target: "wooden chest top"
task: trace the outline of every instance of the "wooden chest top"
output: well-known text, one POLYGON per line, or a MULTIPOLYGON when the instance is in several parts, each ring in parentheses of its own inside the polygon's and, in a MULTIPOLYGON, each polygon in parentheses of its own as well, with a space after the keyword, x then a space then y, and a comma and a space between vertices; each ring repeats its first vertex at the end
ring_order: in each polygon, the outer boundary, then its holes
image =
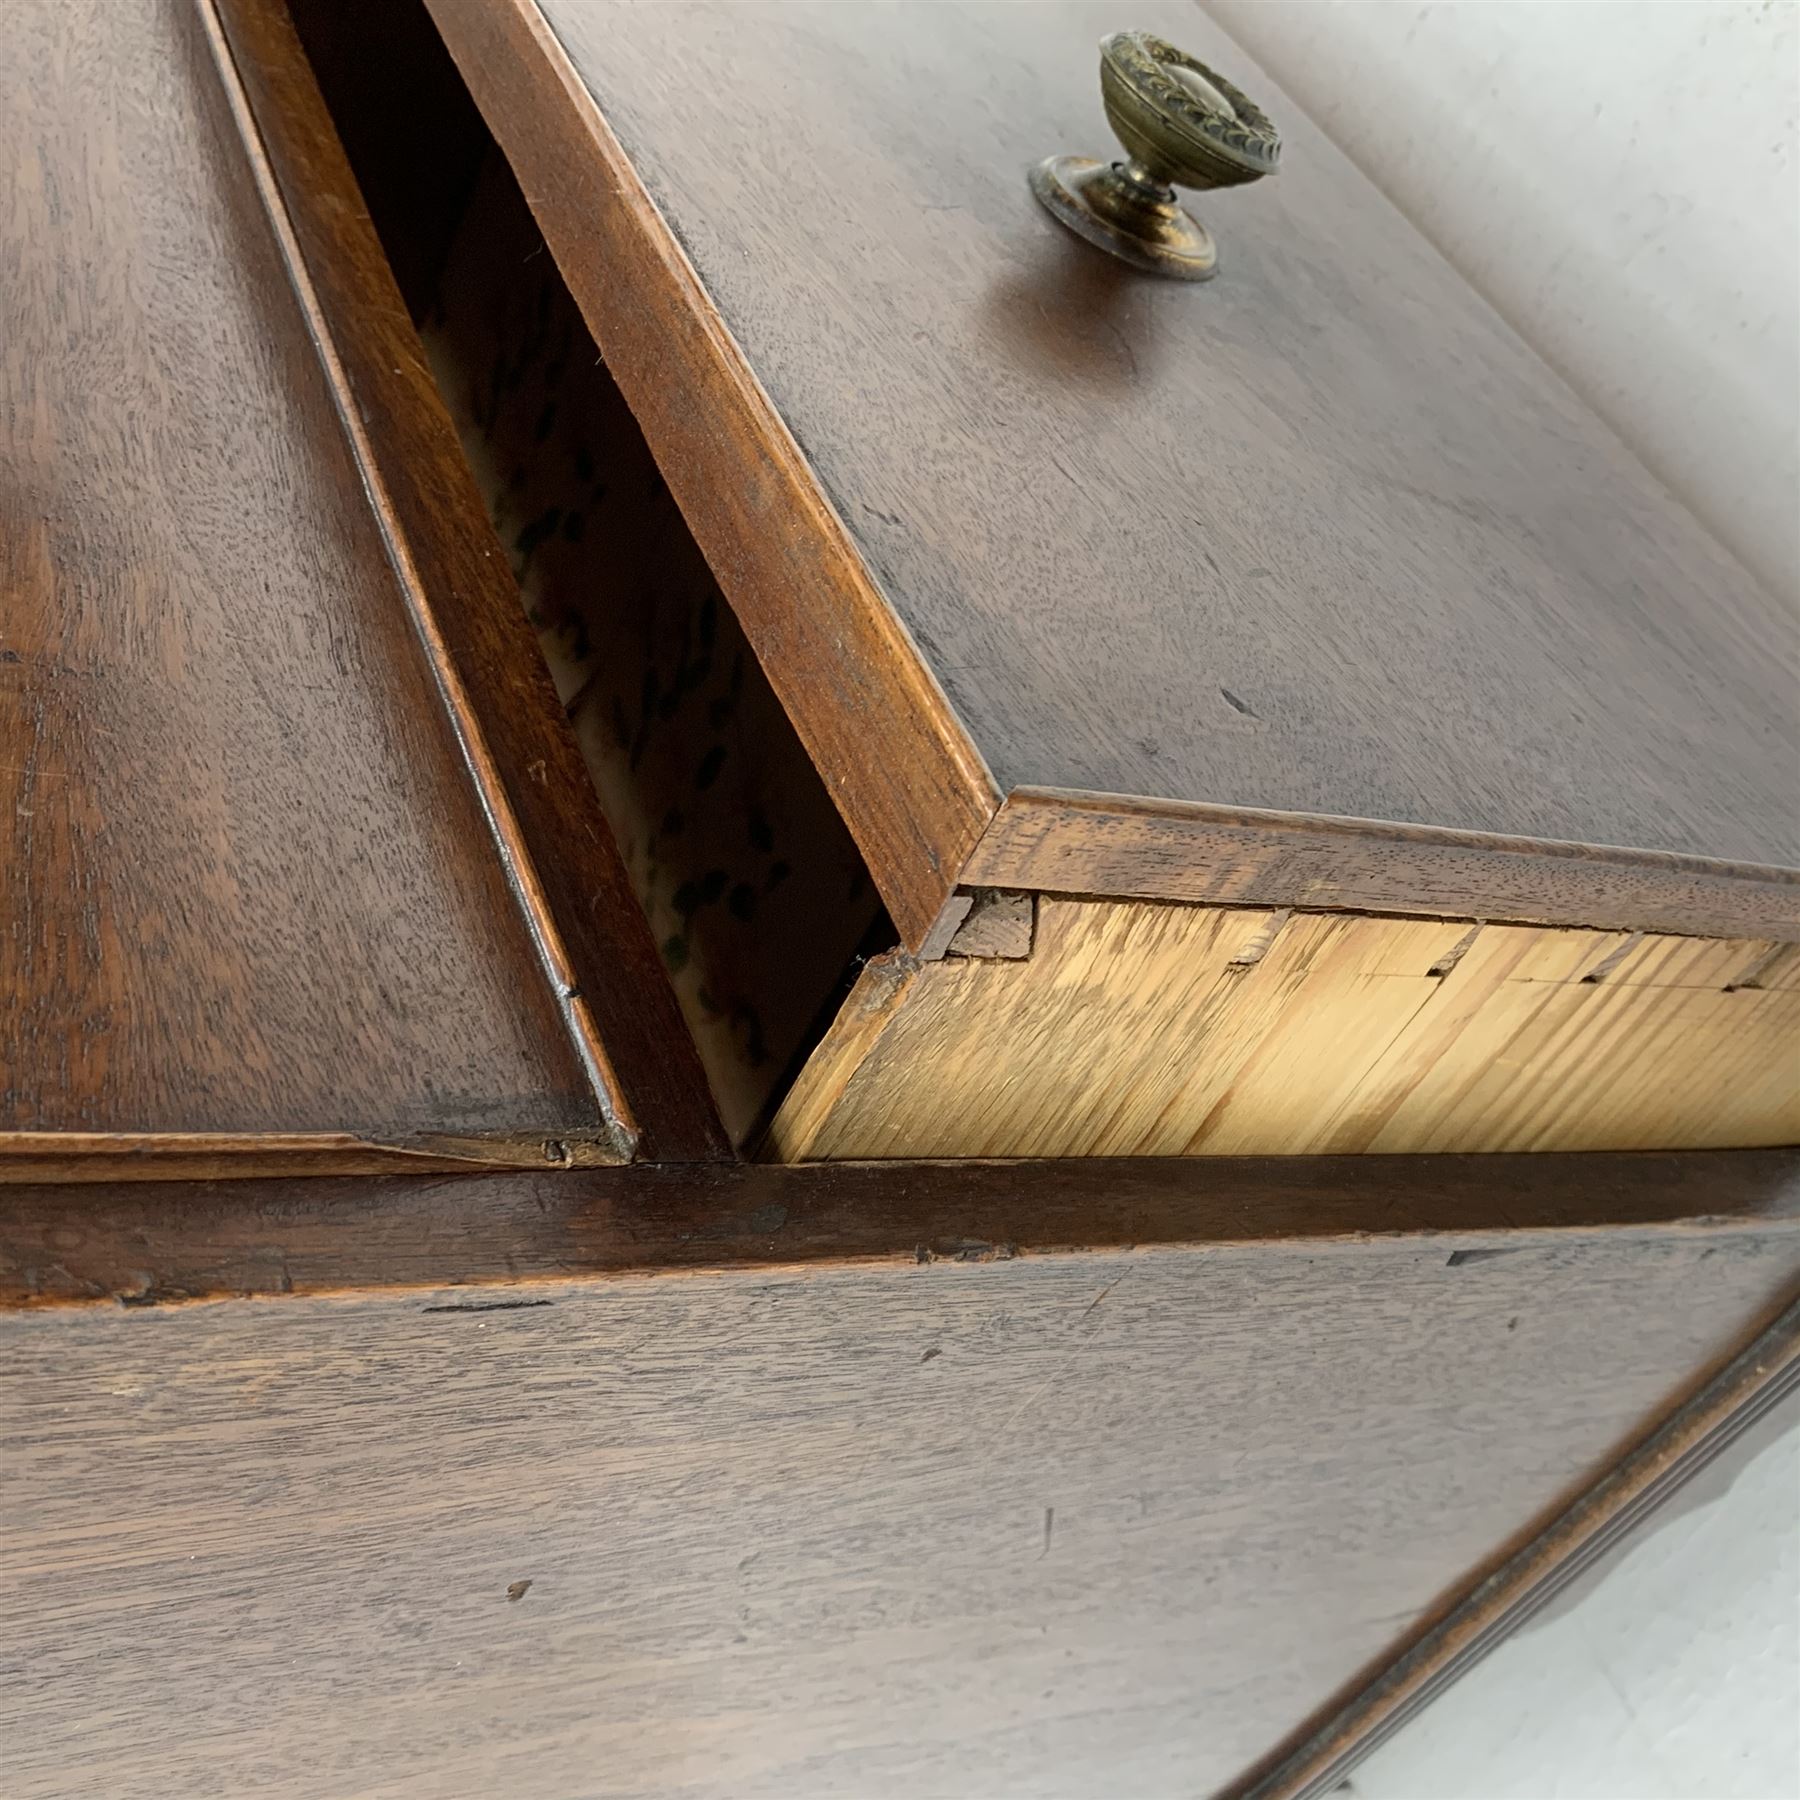
MULTIPOLYGON (((531 194, 545 232, 789 710, 824 768, 903 932, 916 939, 959 872, 993 883, 1228 899, 1241 872, 1210 838, 1222 822, 1415 826, 1408 875, 1449 910, 1508 910, 1508 878, 1435 858, 1454 835, 1514 839, 1540 865, 1511 914, 1574 923, 1681 924, 1666 903, 1615 917, 1549 845, 1619 848, 1662 858, 1605 857, 1615 899, 1645 872, 1692 881, 1671 859, 1794 865, 1795 622, 1675 504, 1557 377, 1198 8, 1176 4, 814 6, 775 0, 675 8, 626 0, 543 0, 542 7, 431 0, 439 25, 531 194), (1151 28, 1226 70, 1273 114, 1286 142, 1280 176, 1239 192, 1193 197, 1221 240, 1221 274, 1203 289, 1145 278, 1068 235, 1034 204, 1023 175, 1048 152, 1117 150, 1099 109, 1095 43, 1121 25, 1151 28)), ((1765 926, 1792 901, 1741 869, 1733 918, 1693 916, 1688 929, 1765 926)), ((1369 849, 1359 827, 1309 870, 1325 890, 1369 849)))

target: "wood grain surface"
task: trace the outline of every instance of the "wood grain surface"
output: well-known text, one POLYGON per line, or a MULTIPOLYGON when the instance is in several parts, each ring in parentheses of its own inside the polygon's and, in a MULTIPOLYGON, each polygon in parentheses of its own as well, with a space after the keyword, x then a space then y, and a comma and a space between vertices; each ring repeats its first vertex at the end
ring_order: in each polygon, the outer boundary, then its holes
POLYGON ((1196 1245, 1360 1242, 1379 1237, 1430 1239, 1452 1257, 1600 1235, 1611 1241, 1776 1234, 1800 1226, 1800 1151, 1726 1153, 1221 1159, 774 1165, 645 1165, 430 1179, 239 1181, 171 1189, 120 1170, 115 1182, 84 1191, 77 1206, 56 1186, 0 1186, 0 1307, 176 1303, 235 1295, 314 1295, 466 1284, 508 1287, 574 1278, 865 1264, 897 1268, 937 1261, 1003 1261, 1076 1251, 1145 1253, 1196 1245))
POLYGON ((1467 1596, 1316 1732, 1303 1733, 1239 1790, 1238 1800, 1313 1800, 1348 1787, 1348 1771, 1484 1656, 1624 1542, 1702 1467, 1756 1427, 1775 1434, 1795 1423, 1794 1397, 1800 1389, 1800 1301, 1796 1301, 1562 1514, 1475 1586, 1467 1596))
POLYGON ((1041 895, 1028 959, 957 958, 921 964, 900 951, 872 960, 772 1121, 768 1149, 779 1158, 1275 1154, 1736 1148, 1800 1142, 1800 946, 1768 940, 1720 940, 1353 915, 1082 900, 1041 895))
MULTIPOLYGON (((0 1185, 155 1183, 163 1208, 178 1208, 191 1196, 186 1184, 299 1176, 390 1174, 406 1175, 499 1167, 582 1167, 619 1161, 613 1139, 547 1138, 534 1134, 465 1136, 414 1133, 399 1141, 384 1141, 331 1132, 262 1132, 89 1133, 74 1131, 11 1132, 0 1136, 0 1185)), ((39 1187, 47 1207, 64 1213, 86 1202, 39 1187)))
MULTIPOLYGON (((1751 865, 1795 865, 1796 622, 1739 569, 1199 9, 1181 4, 815 6, 757 1, 675 7, 621 0, 433 0, 435 14, 532 201, 685 506, 703 515, 797 443, 835 518, 756 541, 696 524, 699 537, 894 903, 923 844, 960 846, 964 816, 912 773, 918 746, 887 715, 918 670, 861 642, 867 585, 823 579, 854 553, 954 713, 923 717, 948 746, 964 731, 1002 791, 1046 787, 1683 855, 1751 865), (1204 290, 1142 278, 1063 233, 1029 198, 1022 172, 1049 151, 1108 152, 1093 47, 1120 25, 1155 29, 1229 71, 1273 111, 1287 144, 1279 178, 1197 203, 1221 235, 1223 272, 1204 290), (645 387, 654 367, 724 338, 768 398, 765 412, 701 430, 645 387)), ((1530 918, 1705 930, 1666 895, 1632 918, 1550 875, 1533 885, 1530 918)), ((1419 878, 1480 915, 1486 869, 1424 840, 1419 878)), ((1215 898, 1202 874, 1128 866, 1117 890, 1215 898)), ((1030 886, 993 843, 984 881, 1030 886)))
MULTIPOLYGON (((404 371, 378 390, 387 414, 370 422, 344 371, 367 372, 378 270, 340 267, 343 335, 332 337, 244 115, 234 72, 205 10, 161 0, 148 8, 28 5, 11 22, 0 123, 11 179, 0 220, 0 307, 9 322, 0 369, 0 856, 0 986, 11 1006, 0 1039, 0 1129, 19 1153, 44 1148, 43 1133, 133 1150, 233 1138, 234 1167, 258 1167, 249 1139, 267 1135, 274 1169, 311 1141, 326 1165, 477 1136, 510 1161, 620 1153, 601 1068, 576 1045, 548 976, 528 874, 470 769, 473 752, 408 607, 422 581, 442 600, 472 573, 461 505, 404 371), (366 456, 373 442, 407 469, 394 488, 366 456)), ((309 244, 325 260, 342 249, 321 225, 309 244)), ((311 176, 330 177, 328 146, 317 142, 311 176)), ((406 348, 382 323, 383 353, 406 348)))
POLYGON ((1611 850, 1438 829, 1170 802, 1127 803, 1114 797, 1021 788, 1009 795, 964 868, 965 881, 1062 893, 1277 905, 1435 917, 1471 915, 1508 922, 1800 940, 1800 872, 1660 853, 1611 850))
POLYGON ((515 0, 427 0, 460 69, 505 150, 592 333, 640 423, 677 501, 851 829, 904 941, 922 944, 1000 798, 991 776, 916 645, 886 600, 848 528, 764 389, 535 6, 515 0))
POLYGON ((16 1314, 0 1320, 1 1714, 9 1800, 61 1800, 74 1785, 113 1796, 561 1800, 568 1795, 1184 1795, 1217 1791, 1446 1612, 1482 1568, 1559 1511, 1784 1300, 1800 1262, 1781 1238, 1581 1240, 1460 1258, 1433 1241, 1216 1249, 540 1286, 524 1306, 462 1287, 402 1296, 16 1314))
MULTIPOLYGON (((563 779, 596 793, 728 1132, 740 1142, 784 1089, 881 907, 854 842, 744 638, 586 327, 498 150, 488 155, 443 260, 442 283, 421 336, 581 753, 582 768, 563 779)), ((391 238, 405 235, 410 219, 376 220, 391 238)))
POLYGON ((375 221, 383 249, 415 322, 422 322, 433 304, 448 247, 492 138, 421 0, 386 0, 379 6, 346 5, 342 0, 288 0, 287 9, 355 177, 362 201, 375 221), (404 70, 406 105, 393 104, 399 70, 404 70), (390 231, 389 220, 404 220, 404 228, 390 231))
POLYGON ((679 1159, 727 1154, 707 1083, 619 853, 521 606, 516 584, 287 12, 279 0, 220 0, 219 15, 304 272, 375 502, 470 771, 532 925, 554 991, 618 1124, 641 1156, 679 1159))

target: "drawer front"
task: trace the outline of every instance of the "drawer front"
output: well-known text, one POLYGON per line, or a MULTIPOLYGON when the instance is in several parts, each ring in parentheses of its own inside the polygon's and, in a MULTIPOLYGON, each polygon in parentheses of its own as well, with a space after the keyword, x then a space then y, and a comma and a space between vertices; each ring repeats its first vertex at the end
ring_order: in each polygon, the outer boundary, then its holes
MULTIPOLYGON (((1401 1235, 1362 1241, 1159 1243, 1145 1175, 1114 1169, 1082 1198, 1055 1175, 956 1198, 955 1180, 748 1169, 735 1199, 661 1182, 665 1249, 714 1274, 578 1279, 629 1170, 470 1180, 412 1244, 458 1269, 454 1281, 312 1299, 317 1224, 393 1247, 391 1195, 292 1197, 284 1236, 302 1292, 274 1304, 142 1305, 3 1316, 0 1633, 27 1675, 0 1692, 16 1800, 66 1795, 71 1767, 109 1793, 230 1792, 290 1800, 372 1789, 394 1796, 937 1793, 1228 1793, 1449 1618, 1456 1635, 1494 1630, 1495 1609, 1464 1605, 1495 1564, 1522 1546, 1552 1588, 1558 1567, 1659 1490, 1643 1469, 1608 1472, 1770 1317, 1800 1271, 1791 1223, 1544 1233, 1528 1182, 1504 1204, 1524 1230, 1417 1235, 1442 1209, 1415 1187, 1401 1235), (506 1249, 512 1279, 474 1286, 444 1242, 450 1221, 506 1249), (1139 1247, 1045 1255, 1110 1210, 1139 1247), (1016 1255, 975 1261, 970 1240, 1011 1227, 1016 1255)), ((1268 1172, 1189 1194, 1190 1228, 1280 1202, 1282 1178, 1268 1172)), ((190 1243, 212 1256, 233 1237, 229 1201, 213 1197, 190 1243)), ((1650 1458, 1661 1478, 1688 1466, 1691 1427, 1650 1458)), ((1793 1331, 1763 1347, 1767 1382, 1793 1367, 1793 1331)), ((147 1215, 161 1259, 182 1235, 147 1215)))
MULTIPOLYGON (((1435 828, 1231 808, 1177 782, 1148 799, 1015 786, 972 848, 926 850, 932 909, 901 891, 862 814, 869 782, 902 804, 934 765, 899 728, 893 664, 876 655, 850 675, 826 654, 856 652, 859 613, 811 586, 849 536, 903 533, 945 550, 1017 524, 987 486, 881 513, 853 503, 868 459, 929 435, 945 472, 1006 442, 1025 469, 1043 452, 1031 433, 969 445, 934 413, 993 376, 960 363, 957 281, 853 305, 838 271, 768 339, 767 294, 801 267, 815 216, 734 245, 715 283, 707 253, 742 228, 753 195, 683 181, 670 121, 725 131, 682 85, 659 84, 660 14, 570 5, 550 34, 528 6, 384 13, 381 39, 330 0, 303 0, 297 14, 412 310, 580 748, 615 835, 733 1142, 777 1159, 1748 1147, 1800 1136, 1791 878, 1699 856, 1543 842, 1462 828, 1524 818, 1439 811, 1435 828), (727 351, 810 423, 781 469, 825 484, 835 513, 777 501, 707 374, 727 351), (853 342, 873 382, 886 355, 936 357, 855 419, 809 397, 853 342), (367 71, 397 61, 440 99, 396 139, 367 71), (870 315, 917 304, 945 329, 930 346, 863 345, 870 315), (576 240, 558 196, 601 167, 611 172, 576 240), (582 48, 604 18, 621 54, 584 86, 582 48), (760 612, 771 557, 783 573, 776 627, 760 612), (641 177, 649 198, 623 223, 606 210, 641 177), (663 263, 663 286, 638 265, 667 231, 663 263)), ((1245 337, 1278 244, 1249 219, 1241 268, 1201 294, 1121 279, 1120 303, 1167 351, 1092 429, 1178 405, 1222 341, 1247 380, 1298 326, 1291 298, 1245 337)), ((873 121, 894 98, 853 52, 885 27, 849 8, 808 34, 777 6, 691 12, 697 44, 734 43, 750 18, 770 29, 743 69, 854 63, 873 121)), ((1383 210, 1394 256, 1434 298, 1450 341, 1420 353, 1525 374, 1533 365, 1383 210)), ((1366 253, 1319 233, 1317 184, 1353 208, 1377 204, 1325 144, 1301 128, 1279 254, 1324 266, 1366 253)), ((1220 594, 1187 605, 1136 711, 1111 705, 1108 731, 1168 734, 1144 707, 1203 698, 1220 594)), ((957 241, 987 257, 1047 227, 1025 193, 969 172, 982 197, 957 241)), ((1013 637, 1065 658, 1064 617, 998 560, 984 605, 1013 607, 1013 637)), ((1219 779, 1283 728, 1233 687, 1205 739, 1219 779)), ((1025 54, 1005 17, 934 9, 910 43, 925 63, 994 32, 1025 54)), ((1407 293, 1390 285, 1365 292, 1338 326, 1376 366, 1407 293)), ((1566 396, 1531 389, 1532 405, 1491 446, 1502 462, 1570 430, 1566 396)), ((1313 470, 1287 501, 1347 530, 1368 507, 1313 470)), ((1414 397, 1412 453, 1440 443, 1454 383, 1440 370, 1414 397)), ((1087 540, 1067 507, 1030 517, 1072 581, 1087 540)), ((1630 484, 1615 451, 1586 460, 1587 507, 1624 507, 1630 484)), ((1069 399, 1071 368, 1044 362, 1014 398, 1047 409, 1069 399)), ((909 630, 907 555, 882 553, 879 601, 909 630)), ((1470 633, 1491 628, 1493 599, 1465 569, 1452 608, 1470 633)), ((1063 709, 1069 731, 1090 734, 1110 664, 1082 639, 1099 684, 1063 709)), ((1618 596, 1560 570, 1559 602, 1610 619, 1618 596)), ((1318 381, 1339 425, 1374 402, 1352 382, 1333 399, 1327 358, 1318 381)), ((1201 511, 1220 504, 1204 431, 1191 444, 1201 511)), ((1039 59, 1081 9, 1040 12, 1039 59)), ((827 83, 800 135, 840 129, 827 83)), ((1381 739, 1403 763, 1415 720, 1388 716, 1381 739)), ((1728 632, 1706 665, 1708 682, 1733 678, 1728 632)), ((1299 682, 1321 643, 1300 632, 1289 643, 1299 682)), ((1143 551, 1129 520, 1113 519, 1119 557, 1143 551)), ((1498 481, 1504 467, 1462 462, 1469 482, 1498 481)), ((1335 751, 1318 779, 1352 772, 1335 751)), ((1440 682, 1433 706, 1467 704, 1440 682)), ((1393 607, 1365 628, 1398 631, 1393 607)))
POLYGON ((830 782, 907 947, 920 952, 959 873, 1005 888, 1051 887, 1009 802, 1061 797, 1062 891, 1729 935, 1793 937, 1796 621, 1728 558, 1218 27, 1189 5, 662 5, 625 0, 430 0, 430 7, 773 684, 830 782), (1142 276, 1064 232, 1027 190, 1025 171, 1051 152, 1107 153, 1094 44, 1120 27, 1152 29, 1233 76, 1283 129, 1280 174, 1197 202, 1222 243, 1218 278, 1199 287, 1142 276))
POLYGON ((28 6, 15 23, 1 127, 18 180, 7 216, 0 450, 5 650, 0 655, 0 762, 7 770, 0 976, 10 1010, 0 1041, 0 1172, 59 1174, 582 1163, 635 1153, 713 1154, 722 1143, 696 1062, 470 479, 284 13, 266 6, 213 11, 160 1, 149 8, 28 6))

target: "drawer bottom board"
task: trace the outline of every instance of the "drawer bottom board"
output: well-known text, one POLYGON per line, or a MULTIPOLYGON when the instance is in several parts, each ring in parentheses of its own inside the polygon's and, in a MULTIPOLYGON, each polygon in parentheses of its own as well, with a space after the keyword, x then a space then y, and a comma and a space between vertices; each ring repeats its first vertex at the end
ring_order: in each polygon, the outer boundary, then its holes
POLYGON ((1800 946, 1765 941, 1038 896, 1010 953, 917 961, 901 951, 873 960, 780 1108, 768 1141, 780 1160, 981 1156, 1130 1156, 1740 1148, 1800 1140, 1800 946))

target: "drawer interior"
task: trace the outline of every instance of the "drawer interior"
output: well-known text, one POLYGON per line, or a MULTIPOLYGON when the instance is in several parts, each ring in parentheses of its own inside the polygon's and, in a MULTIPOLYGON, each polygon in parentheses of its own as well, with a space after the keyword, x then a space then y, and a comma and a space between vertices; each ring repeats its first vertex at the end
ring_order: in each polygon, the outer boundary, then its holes
POLYGON ((734 1142, 753 1153, 796 1159, 1725 1148, 1800 1138, 1800 951, 1785 942, 1415 916, 1109 898, 1085 892, 965 892, 961 927, 923 959, 901 947, 848 832, 673 499, 515 180, 419 0, 360 10, 332 0, 295 0, 295 19, 403 290, 734 1142))
POLYGON ((509 167, 487 134, 421 6, 353 9, 301 0, 295 18, 511 567, 539 643, 698 1048, 727 1129, 740 1145, 755 1137, 866 956, 895 941, 862 859, 749 647, 538 231, 509 167), (420 98, 399 135, 389 122, 396 67, 420 98))
POLYGON ((865 939, 880 947, 881 911, 860 856, 743 636, 557 271, 503 158, 485 155, 447 241, 440 279, 420 321, 422 336, 573 729, 706 1068, 727 1129, 740 1142, 753 1132, 865 939))

